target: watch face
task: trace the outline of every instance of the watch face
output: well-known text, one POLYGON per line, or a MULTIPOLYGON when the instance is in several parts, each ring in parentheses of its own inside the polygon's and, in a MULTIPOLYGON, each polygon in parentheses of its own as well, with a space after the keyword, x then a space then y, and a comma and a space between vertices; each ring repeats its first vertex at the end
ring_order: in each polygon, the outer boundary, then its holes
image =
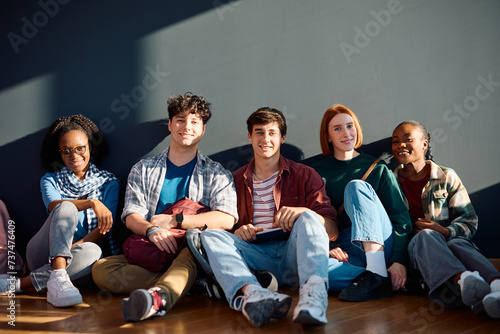
POLYGON ((183 220, 183 215, 181 212, 180 214, 176 214, 177 228, 180 229, 181 229, 182 224, 183 220))

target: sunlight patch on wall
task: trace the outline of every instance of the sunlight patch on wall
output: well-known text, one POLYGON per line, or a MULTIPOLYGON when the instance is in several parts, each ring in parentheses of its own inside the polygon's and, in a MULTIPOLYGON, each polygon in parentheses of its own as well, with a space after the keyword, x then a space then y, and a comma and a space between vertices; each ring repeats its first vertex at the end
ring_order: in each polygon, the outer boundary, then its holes
POLYGON ((9 122, 4 121, 0 122, 0 146, 4 145, 40 130, 42 128, 50 125, 52 112, 54 105, 54 93, 53 89, 55 81, 55 74, 47 74, 32 79, 11 87, 0 92, 0 104, 2 107, 2 116, 14 115, 9 122))

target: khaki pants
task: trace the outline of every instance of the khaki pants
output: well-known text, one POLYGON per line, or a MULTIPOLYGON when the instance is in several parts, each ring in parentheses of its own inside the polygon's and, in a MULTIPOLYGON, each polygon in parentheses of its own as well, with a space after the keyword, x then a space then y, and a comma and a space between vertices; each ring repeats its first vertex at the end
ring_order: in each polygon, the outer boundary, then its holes
POLYGON ((197 269, 195 260, 187 247, 182 249, 177 257, 167 271, 163 272, 154 272, 137 265, 131 264, 128 262, 124 255, 119 255, 107 257, 96 262, 92 270, 92 275, 95 282, 101 289, 117 293, 129 294, 136 289, 148 289, 154 287, 159 287, 166 295, 166 311, 170 310, 180 297, 186 294, 192 286, 197 276, 197 269))

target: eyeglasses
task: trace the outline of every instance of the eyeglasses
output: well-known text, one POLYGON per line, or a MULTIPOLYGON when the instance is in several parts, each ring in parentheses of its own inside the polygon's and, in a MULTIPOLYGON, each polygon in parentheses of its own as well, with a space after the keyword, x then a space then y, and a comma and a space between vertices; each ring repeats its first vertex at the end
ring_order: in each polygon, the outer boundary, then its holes
POLYGON ((71 155, 73 152, 79 155, 82 155, 86 153, 87 144, 83 146, 78 146, 72 149, 68 148, 63 149, 59 150, 60 154, 65 157, 71 155))

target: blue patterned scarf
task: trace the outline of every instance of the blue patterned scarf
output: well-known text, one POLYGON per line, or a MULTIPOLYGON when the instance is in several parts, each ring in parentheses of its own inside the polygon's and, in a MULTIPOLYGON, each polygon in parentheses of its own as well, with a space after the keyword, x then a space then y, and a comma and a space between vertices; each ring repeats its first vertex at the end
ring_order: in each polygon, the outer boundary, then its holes
MULTIPOLYGON (((77 199, 96 199, 102 202, 103 200, 103 194, 101 188, 105 183, 115 180, 119 181, 113 174, 106 171, 100 170, 91 162, 84 180, 79 180, 69 168, 65 167, 55 173, 55 174, 60 192, 62 196, 77 199)), ((88 232, 94 230, 98 225, 97 217, 92 209, 85 210, 88 227, 88 232)), ((115 254, 117 250, 117 246, 112 233, 107 233, 107 240, 111 254, 115 254)))

